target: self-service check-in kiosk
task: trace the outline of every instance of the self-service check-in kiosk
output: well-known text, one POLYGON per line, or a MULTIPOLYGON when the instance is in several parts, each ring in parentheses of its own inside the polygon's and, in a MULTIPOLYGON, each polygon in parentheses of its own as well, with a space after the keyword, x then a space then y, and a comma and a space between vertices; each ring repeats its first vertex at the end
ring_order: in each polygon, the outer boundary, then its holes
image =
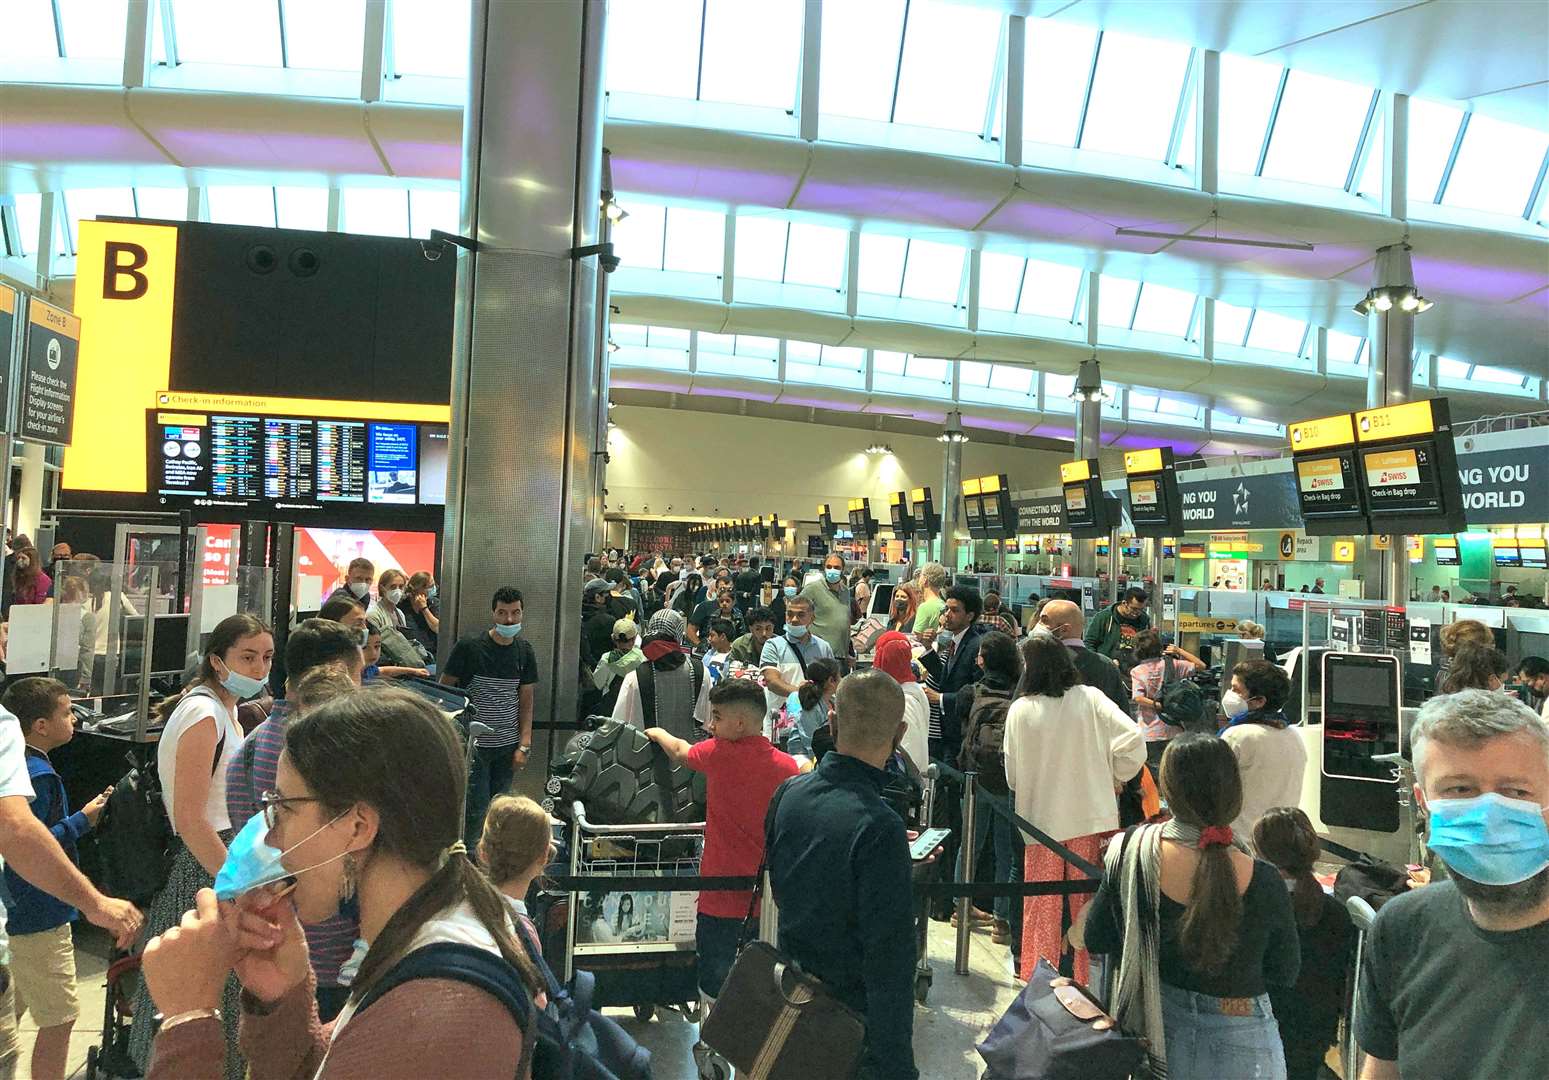
POLYGON ((1323 653, 1321 687, 1322 737, 1320 816, 1325 825, 1389 833, 1398 832, 1402 826, 1400 787, 1392 761, 1378 760, 1384 756, 1402 753, 1408 748, 1401 707, 1399 659, 1388 654, 1332 652, 1323 653))

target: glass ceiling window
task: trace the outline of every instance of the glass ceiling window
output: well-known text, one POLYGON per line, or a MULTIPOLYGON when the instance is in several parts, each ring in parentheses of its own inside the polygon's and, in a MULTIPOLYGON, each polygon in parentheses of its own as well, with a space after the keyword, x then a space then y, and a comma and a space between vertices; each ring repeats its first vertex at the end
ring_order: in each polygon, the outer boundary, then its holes
POLYGON ((210 222, 216 223, 260 226, 272 228, 276 226, 274 195, 272 187, 244 186, 216 186, 207 189, 206 194, 210 222))
POLYGON ((50 0, 14 0, 6 5, 4 14, 5 32, 0 34, 0 59, 14 60, 59 57, 60 50, 50 0))
MULTIPOLYGON (((1329 362, 1356 365, 1362 364, 1365 338, 1328 328, 1326 342, 1326 354, 1329 362)), ((1310 342, 1309 347, 1314 349, 1315 345, 1310 342)))
POLYGON ((640 204, 630 202, 627 217, 614 224, 612 234, 615 253, 625 268, 662 269, 662 261, 666 208, 660 205, 640 204))
MULTIPOLYGON (((1463 117, 1462 109, 1413 97, 1409 103, 1409 143, 1407 189, 1409 201, 1434 203, 1463 117)), ((1379 142, 1370 157, 1376 161, 1377 169, 1369 190, 1363 183, 1362 192, 1381 200, 1382 156, 1379 142)))
POLYGON ((902 237, 863 233, 861 237, 858 273, 858 287, 860 291, 883 295, 898 296, 902 285, 906 253, 910 242, 902 237))
POLYGON ((460 192, 453 190, 410 189, 410 236, 427 239, 433 229, 451 233, 459 233, 460 217, 460 192))
POLYGON ((342 193, 342 226, 346 232, 385 236, 408 236, 408 196, 405 190, 366 188, 345 188, 342 193))
POLYGON ((1109 31, 1102 34, 1098 48, 1098 59, 1080 142, 1082 148, 1162 161, 1166 154, 1191 52, 1190 46, 1109 31))
POLYGON ((666 226, 663 265, 664 270, 719 275, 723 269, 725 238, 725 217, 721 212, 673 207, 666 210, 666 226))
POLYGON ((316 187, 275 187, 275 198, 277 221, 280 228, 322 231, 327 230, 328 208, 328 189, 316 187))
POLYGON ((913 240, 908 243, 908 248, 900 295, 906 298, 954 304, 958 301, 963 281, 963 270, 967 253, 965 248, 923 240, 913 240))
MULTIPOLYGON (((126 33, 127 0, 57 0, 60 30, 63 38, 63 56, 72 59, 97 59, 122 60, 126 33)), ((7 3, 5 9, 7 23, 14 5, 7 3)))
POLYGON ((134 189, 136 215, 141 218, 185 221, 187 217, 188 193, 187 188, 158 188, 142 187, 134 189))
POLYGON ((906 7, 905 0, 825 0, 822 15, 819 97, 821 113, 887 122, 892 111, 906 7))
POLYGON ((1469 363, 1444 356, 1436 356, 1438 380, 1456 383, 1464 383, 1468 378, 1471 366, 1469 363))
POLYGON ((1289 72, 1261 175, 1272 178, 1331 187, 1345 187, 1372 102, 1373 90, 1344 81, 1296 70, 1289 72))
POLYGON ((785 263, 789 226, 787 222, 765 217, 739 216, 736 223, 734 256, 736 277, 778 282, 784 279, 785 263))
POLYGON ((1074 413, 1076 404, 1069 397, 1074 390, 1075 376, 1047 372, 1042 375, 1043 383, 1043 412, 1074 413))
POLYGON ((468 77, 470 5, 439 0, 393 0, 389 6, 392 76, 430 76, 461 80, 468 77))
MULTIPOLYGON (((290 68, 359 71, 364 45, 366 0, 282 0, 284 21, 285 65, 290 68)), ((181 25, 177 27, 181 44, 181 25)))
POLYGON ((1140 282, 1102 275, 1098 295, 1099 306, 1098 319, 1099 325, 1128 329, 1135 312, 1136 301, 1140 290, 1140 282))
POLYGON ((1075 304, 1081 287, 1083 271, 1077 267, 1029 259, 1023 277, 1018 308, 1019 313, 1059 319, 1068 322, 1072 321, 1075 304))
POLYGON ((994 364, 990 379, 990 388, 1011 394, 1026 395, 1032 392, 1036 372, 1031 368, 994 364))
POLYGON ((891 118, 896 123, 979 133, 984 128, 1003 18, 999 10, 945 3, 940 0, 912 0, 907 9, 907 25, 891 118))
MULTIPOLYGON (((1306 322, 1273 312, 1261 309, 1255 312, 1246 343, 1248 347, 1295 355, 1299 352, 1307 327, 1306 322)), ((1217 328, 1219 334, 1220 320, 1218 305, 1217 328)))
MULTIPOLYGON (((1219 120, 1219 167, 1222 171, 1252 175, 1257 172, 1258 161, 1283 69, 1281 65, 1225 52, 1221 57, 1219 120)), ((1192 152, 1192 138, 1188 144, 1192 152)))
POLYGON ((1286 432, 1284 426, 1272 421, 1240 416, 1217 409, 1211 409, 1210 414, 1211 425, 1213 430, 1233 430, 1251 434, 1282 435, 1286 432))
MULTIPOLYGON (((702 58, 699 76, 699 99, 789 110, 795 106, 800 60, 804 12, 801 0, 760 0, 755 5, 738 0, 709 0, 705 8, 702 58)), ((619 6, 616 2, 609 10, 610 20, 619 6)))
POLYGON ((1154 283, 1144 283, 1135 311, 1132 329, 1183 338, 1188 334, 1196 300, 1194 294, 1154 283))
POLYGON ((609 5, 605 83, 608 90, 691 98, 697 97, 703 0, 615 0, 609 5))
POLYGON ((993 252, 984 252, 981 256, 979 297, 981 308, 1008 312, 1015 311, 1026 261, 1019 257, 993 252))
POLYGON ((785 258, 785 272, 784 281, 788 283, 838 289, 843 285, 848 254, 848 231, 840 229, 797 222, 790 225, 785 258))
POLYGON ((105 188, 101 189, 72 189, 64 196, 71 250, 78 248, 80 221, 93 219, 100 216, 136 217, 133 193, 130 188, 105 188))
POLYGON ((1024 140, 1069 147, 1075 145, 1097 34, 1095 27, 1028 17, 1025 22, 1024 140))
POLYGON ((1228 344, 1242 346, 1247 332, 1252 310, 1217 300, 1214 306, 1215 310, 1214 337, 1217 344, 1228 344))
POLYGON ((178 62, 278 67, 283 64, 279 5, 272 0, 224 0, 218 4, 205 0, 161 0, 172 3, 178 62))
POLYGON ((1454 166, 1441 200, 1443 205, 1518 216, 1522 216, 1549 146, 1549 133, 1502 121, 1475 112, 1469 119, 1454 166))

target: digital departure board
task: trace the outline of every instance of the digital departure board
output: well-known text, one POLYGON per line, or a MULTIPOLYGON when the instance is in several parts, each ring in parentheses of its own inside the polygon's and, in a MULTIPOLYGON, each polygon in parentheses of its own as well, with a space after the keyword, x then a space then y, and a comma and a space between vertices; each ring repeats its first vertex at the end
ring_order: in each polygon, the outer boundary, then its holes
POLYGON ((315 488, 314 427, 312 420, 281 418, 264 419, 264 453, 263 476, 264 497, 273 500, 312 500, 315 488))
POLYGON ((1446 399, 1430 399, 1357 413, 1355 422, 1359 456, 1358 478, 1361 483, 1372 530, 1387 533, 1423 533, 1466 528, 1466 522, 1446 399))
POLYGON ((262 423, 257 417, 226 416, 210 416, 210 494, 213 498, 236 499, 255 499, 260 497, 259 468, 262 440, 262 423))
POLYGON ((160 495, 205 496, 209 495, 209 465, 208 416, 193 414, 158 413, 154 419, 160 448, 160 476, 155 488, 160 495))
POLYGON ((318 420, 316 425, 317 439, 316 445, 317 475, 316 496, 320 501, 339 502, 360 502, 364 500, 366 489, 366 424, 356 421, 318 420))

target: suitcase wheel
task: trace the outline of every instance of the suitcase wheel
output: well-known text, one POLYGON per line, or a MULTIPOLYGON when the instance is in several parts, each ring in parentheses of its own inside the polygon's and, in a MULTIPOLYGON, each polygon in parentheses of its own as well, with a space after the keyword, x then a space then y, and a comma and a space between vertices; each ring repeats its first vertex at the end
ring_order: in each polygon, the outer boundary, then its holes
POLYGON ((732 1072, 730 1065, 718 1056, 712 1055, 701 1064, 698 1074, 700 1080, 731 1080, 732 1072))
POLYGON ((655 1005, 635 1005, 633 1008, 634 1015, 637 1020, 643 1022, 648 1022, 655 1018, 655 1005))

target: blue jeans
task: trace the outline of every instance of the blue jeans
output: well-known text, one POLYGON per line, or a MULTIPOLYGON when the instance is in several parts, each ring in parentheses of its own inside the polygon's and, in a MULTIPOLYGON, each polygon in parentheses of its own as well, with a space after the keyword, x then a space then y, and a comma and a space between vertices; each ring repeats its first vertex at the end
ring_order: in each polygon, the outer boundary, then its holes
POLYGON ((1247 1000, 1246 1015, 1224 1015, 1220 1009, 1224 999, 1163 985, 1161 990, 1168 1073, 1173 1080, 1216 1080, 1228 1077, 1238 1080, 1285 1080, 1287 1074, 1279 1032, 1267 993, 1247 1000))
POLYGON ((744 919, 713 916, 700 913, 697 917, 696 940, 697 967, 699 988, 707 997, 714 999, 718 997, 737 955, 737 944, 744 919))
MULTIPOLYGON (((998 884, 1019 881, 1023 860, 1023 845, 1017 831, 1008 820, 988 804, 993 801, 1006 806, 1006 799, 980 790, 975 817, 974 840, 976 862, 988 843, 992 845, 993 881, 998 884)), ((1010 922, 1013 898, 1008 896, 993 897, 992 909, 996 918, 1010 922)), ((971 875, 965 871, 959 875, 965 880, 971 875)), ((962 860, 960 848, 958 863, 961 871, 962 860)))
POLYGON ((517 749, 515 744, 503 747, 475 746, 468 783, 465 828, 465 843, 469 852, 473 852, 482 833, 484 817, 493 798, 509 791, 514 775, 514 755, 517 749))

